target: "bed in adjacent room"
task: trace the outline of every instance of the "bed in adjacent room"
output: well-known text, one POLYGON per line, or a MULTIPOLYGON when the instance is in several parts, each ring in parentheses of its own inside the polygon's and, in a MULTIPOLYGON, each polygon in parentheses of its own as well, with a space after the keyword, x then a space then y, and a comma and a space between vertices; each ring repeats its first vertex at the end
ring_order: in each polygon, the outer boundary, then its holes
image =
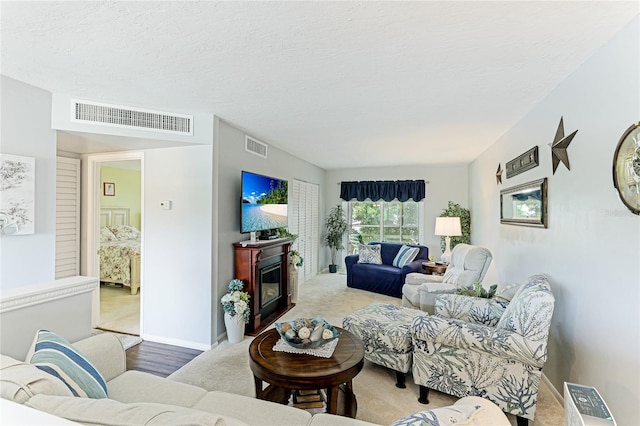
POLYGON ((100 282, 119 284, 130 287, 132 295, 135 295, 140 287, 140 231, 129 224, 129 208, 101 208, 100 246, 99 250, 100 262, 100 282))

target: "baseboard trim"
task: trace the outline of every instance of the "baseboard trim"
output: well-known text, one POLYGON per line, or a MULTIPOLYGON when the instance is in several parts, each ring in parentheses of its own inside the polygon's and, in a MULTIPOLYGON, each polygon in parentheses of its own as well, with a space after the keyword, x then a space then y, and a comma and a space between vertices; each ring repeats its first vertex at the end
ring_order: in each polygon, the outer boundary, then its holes
POLYGON ((552 394, 559 404, 564 407, 564 399, 562 394, 558 392, 558 391, 553 385, 544 373, 542 373, 541 378, 542 380, 545 384, 550 390, 552 394))
POLYGON ((179 339, 167 338, 165 337, 147 334, 142 334, 141 336, 143 340, 151 341, 156 343, 160 343, 170 345, 183 347, 197 350, 206 351, 216 347, 218 343, 211 345, 179 339))

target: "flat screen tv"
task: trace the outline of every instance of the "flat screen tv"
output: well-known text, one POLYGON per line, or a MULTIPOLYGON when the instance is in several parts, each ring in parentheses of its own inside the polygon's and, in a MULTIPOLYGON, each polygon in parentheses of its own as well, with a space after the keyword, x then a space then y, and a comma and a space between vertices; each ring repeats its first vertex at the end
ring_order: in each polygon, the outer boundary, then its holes
POLYGON ((241 217, 241 232, 244 233, 262 231, 266 231, 288 226, 287 210, 288 200, 288 181, 245 171, 242 171, 241 190, 242 194, 241 217))

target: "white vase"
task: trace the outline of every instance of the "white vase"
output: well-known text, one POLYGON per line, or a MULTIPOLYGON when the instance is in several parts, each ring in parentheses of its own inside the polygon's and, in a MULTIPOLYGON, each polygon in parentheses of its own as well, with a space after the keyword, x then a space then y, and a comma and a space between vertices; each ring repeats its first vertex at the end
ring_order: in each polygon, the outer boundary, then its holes
POLYGON ((242 342, 244 338, 245 323, 243 317, 238 315, 230 316, 229 313, 225 312, 224 315, 225 326, 227 331, 227 336, 229 343, 233 344, 242 342))
POLYGON ((298 287, 300 271, 294 265, 290 271, 290 278, 291 302, 293 303, 297 303, 298 291, 298 287))

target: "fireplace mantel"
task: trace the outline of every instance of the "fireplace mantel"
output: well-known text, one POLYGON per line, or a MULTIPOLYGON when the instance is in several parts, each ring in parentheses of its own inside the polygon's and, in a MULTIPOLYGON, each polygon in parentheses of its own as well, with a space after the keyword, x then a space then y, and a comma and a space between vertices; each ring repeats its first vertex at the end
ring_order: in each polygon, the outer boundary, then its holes
POLYGON ((245 284, 245 290, 250 294, 250 317, 246 332, 251 335, 257 335, 294 306, 291 300, 291 289, 289 283, 289 253, 292 241, 286 238, 254 242, 244 241, 233 244, 234 248, 235 278, 242 280, 245 284), (274 298, 268 306, 263 306, 263 294, 261 290, 263 271, 272 271, 271 277, 278 277, 277 287, 279 290, 278 297, 274 298))

